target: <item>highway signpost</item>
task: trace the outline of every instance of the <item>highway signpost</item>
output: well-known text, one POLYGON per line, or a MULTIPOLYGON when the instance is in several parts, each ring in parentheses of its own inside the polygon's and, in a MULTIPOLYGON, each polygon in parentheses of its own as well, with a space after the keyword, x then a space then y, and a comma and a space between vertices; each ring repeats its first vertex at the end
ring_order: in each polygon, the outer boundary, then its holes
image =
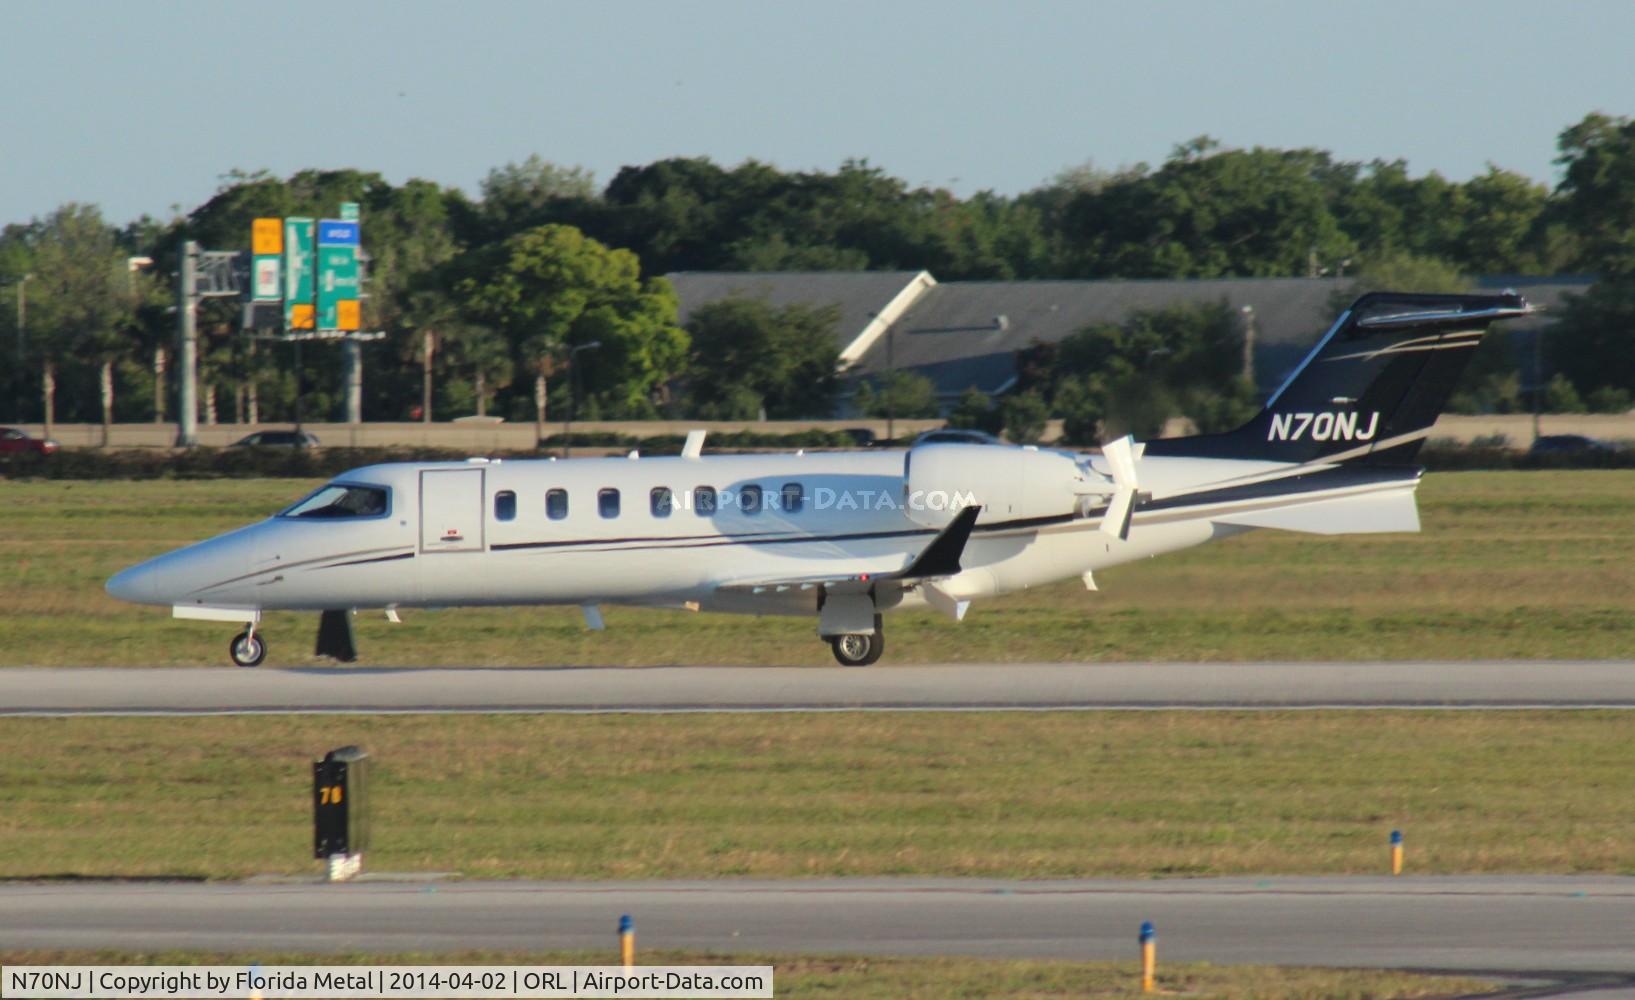
POLYGON ((244 327, 268 338, 291 341, 297 380, 295 424, 301 426, 301 341, 309 339, 337 339, 343 342, 345 421, 353 423, 361 421, 362 379, 361 341, 380 339, 384 334, 362 332, 361 306, 364 262, 361 245, 361 208, 357 202, 341 203, 337 218, 315 219, 308 217, 264 218, 253 220, 248 288, 245 295, 244 327))

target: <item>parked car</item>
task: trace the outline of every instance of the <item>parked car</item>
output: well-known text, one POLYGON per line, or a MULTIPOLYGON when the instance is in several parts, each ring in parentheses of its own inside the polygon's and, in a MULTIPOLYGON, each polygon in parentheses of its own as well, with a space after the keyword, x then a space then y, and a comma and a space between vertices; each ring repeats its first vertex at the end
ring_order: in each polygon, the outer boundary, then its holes
POLYGON ((250 434, 233 443, 231 447, 315 448, 320 446, 319 440, 315 435, 303 431, 285 430, 267 430, 250 434))
POLYGON ((1533 455, 1590 455, 1611 453, 1614 449, 1611 445, 1597 439, 1582 435, 1547 435, 1536 438, 1528 452, 1533 455))
POLYGON ((41 454, 50 454, 56 452, 60 446, 55 440, 34 438, 20 428, 4 427, 0 429, 0 454, 36 453, 41 454))
POLYGON ((1005 442, 991 434, 976 430, 943 428, 922 433, 913 440, 912 446, 934 443, 954 443, 1004 446, 1005 442))

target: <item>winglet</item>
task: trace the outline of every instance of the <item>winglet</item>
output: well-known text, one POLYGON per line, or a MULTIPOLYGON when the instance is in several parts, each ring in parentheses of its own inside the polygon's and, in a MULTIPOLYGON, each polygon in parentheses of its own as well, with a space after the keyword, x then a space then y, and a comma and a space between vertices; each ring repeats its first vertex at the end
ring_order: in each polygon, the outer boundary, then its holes
POLYGON ((982 508, 979 504, 962 508, 955 517, 905 569, 890 576, 897 579, 914 579, 957 575, 962 570, 960 559, 982 508))

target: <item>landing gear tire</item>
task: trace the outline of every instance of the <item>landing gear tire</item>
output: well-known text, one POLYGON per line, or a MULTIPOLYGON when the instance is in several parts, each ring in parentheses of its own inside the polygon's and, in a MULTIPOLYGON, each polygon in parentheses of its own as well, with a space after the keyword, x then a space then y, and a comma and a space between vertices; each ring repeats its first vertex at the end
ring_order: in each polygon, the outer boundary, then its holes
POLYGON ((230 658, 238 667, 255 667, 264 661, 267 653, 267 646, 262 637, 247 630, 234 637, 229 646, 230 658))
POLYGON ((845 666, 866 666, 871 665, 880 659, 884 648, 883 630, 880 615, 875 615, 875 629, 873 635, 857 633, 833 636, 829 639, 833 653, 838 662, 845 666))

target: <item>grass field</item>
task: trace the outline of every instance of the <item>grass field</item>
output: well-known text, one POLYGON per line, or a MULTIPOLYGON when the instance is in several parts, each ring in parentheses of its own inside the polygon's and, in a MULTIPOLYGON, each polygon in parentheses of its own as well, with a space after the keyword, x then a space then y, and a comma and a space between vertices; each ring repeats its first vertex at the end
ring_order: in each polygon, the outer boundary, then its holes
MULTIPOLYGON (((934 661, 1501 658, 1630 658, 1635 650, 1635 471, 1432 473, 1421 488, 1422 534, 1330 538, 1262 531, 1097 575, 1102 591, 1088 594, 1076 581, 978 603, 960 626, 925 611, 891 616, 885 664, 934 661)), ((290 479, 132 482, 0 482, 8 528, 0 543, 0 665, 222 665, 231 626, 173 621, 162 609, 125 606, 106 597, 101 584, 115 571, 148 557, 264 516, 312 485, 290 479)), ((676 662, 818 664, 832 662, 809 621, 608 608, 606 633, 586 632, 575 609, 405 611, 406 625, 393 626, 366 614, 356 621, 363 662, 411 665, 659 664, 676 662)), ((308 663, 316 617, 275 614, 267 620, 272 665, 308 663)))
MULTIPOLYGON (((638 957, 643 965, 773 965, 776 994, 779 998, 847 998, 851 1000, 913 1000, 950 997, 1031 1000, 1052 997, 1140 997, 1137 963, 955 958, 867 958, 840 956, 721 955, 643 950, 638 957)), ((1258 1000, 1347 1000, 1463 996, 1496 990, 1498 984, 1470 977, 1434 976, 1384 970, 1341 970, 1161 963, 1157 984, 1162 991, 1201 1000, 1239 998, 1258 1000)), ((0 966, 60 964, 261 965, 595 965, 618 964, 614 954, 580 952, 416 954, 359 957, 291 954, 147 953, 0 950, 0 966)))
POLYGON ((99 876, 233 877, 318 871, 311 857, 311 762, 333 747, 356 742, 373 752, 373 871, 453 871, 471 877, 594 879, 923 875, 1021 877, 1378 873, 1387 867, 1389 830, 1405 830, 1410 873, 1635 873, 1635 750, 1627 712, 1387 713, 889 713, 887 714, 110 718, 0 719, 0 877, 99 876))

